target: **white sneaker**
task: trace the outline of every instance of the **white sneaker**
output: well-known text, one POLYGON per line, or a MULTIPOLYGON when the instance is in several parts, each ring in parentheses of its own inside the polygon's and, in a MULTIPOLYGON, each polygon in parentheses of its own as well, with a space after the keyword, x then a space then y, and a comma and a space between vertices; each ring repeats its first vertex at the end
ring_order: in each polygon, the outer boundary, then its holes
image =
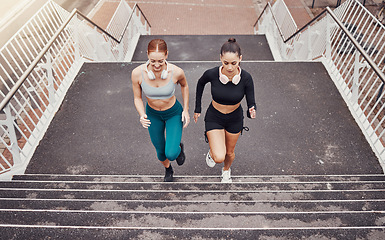
POLYGON ((206 156, 206 162, 208 166, 212 168, 213 167, 214 167, 216 163, 215 162, 212 158, 210 154, 210 149, 206 156))
POLYGON ((222 167, 222 178, 221 182, 224 183, 232 183, 231 174, 231 169, 224 171, 222 167))

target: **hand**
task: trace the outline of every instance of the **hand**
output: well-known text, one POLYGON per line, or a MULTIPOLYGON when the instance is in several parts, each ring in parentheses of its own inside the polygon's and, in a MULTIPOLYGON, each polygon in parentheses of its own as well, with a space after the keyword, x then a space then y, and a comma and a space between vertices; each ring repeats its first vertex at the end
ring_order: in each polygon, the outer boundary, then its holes
POLYGON ((249 109, 250 117, 253 119, 257 118, 256 117, 256 110, 254 106, 249 109))
POLYGON ((200 113, 194 113, 193 119, 194 117, 194 122, 197 123, 199 116, 200 118, 200 113))
POLYGON ((142 125, 144 128, 148 128, 149 127, 151 123, 150 120, 147 119, 147 115, 142 116, 140 117, 140 121, 142 125))
POLYGON ((183 111, 182 114, 182 122, 186 122, 185 123, 183 127, 184 128, 185 128, 189 125, 190 121, 190 117, 188 111, 183 111))

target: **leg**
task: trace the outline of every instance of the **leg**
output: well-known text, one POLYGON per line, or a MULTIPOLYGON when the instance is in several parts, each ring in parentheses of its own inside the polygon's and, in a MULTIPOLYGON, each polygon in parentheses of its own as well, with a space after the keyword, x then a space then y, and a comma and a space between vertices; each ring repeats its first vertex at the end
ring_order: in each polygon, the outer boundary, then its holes
POLYGON ((178 114, 171 118, 166 121, 166 135, 165 150, 165 154, 168 160, 173 161, 177 158, 181 151, 180 145, 182 136, 183 123, 181 120, 181 116, 182 115, 178 114))
MULTIPOLYGON (((155 148, 157 153, 157 157, 159 161, 163 162, 167 159, 165 153, 165 125, 164 121, 159 118, 148 113, 147 112, 148 117, 151 122, 151 124, 149 128, 148 129, 151 141, 155 148)), ((166 165, 168 165, 167 162, 166 165)))
POLYGON ((224 166, 223 170, 227 170, 231 167, 232 163, 233 162, 235 157, 235 153, 234 152, 237 141, 240 135, 240 132, 235 134, 225 131, 225 138, 226 152, 226 156, 224 162, 224 166))
POLYGON ((209 142, 210 150, 210 154, 213 159, 216 163, 221 163, 225 161, 226 153, 225 133, 225 129, 214 129, 206 132, 209 142))

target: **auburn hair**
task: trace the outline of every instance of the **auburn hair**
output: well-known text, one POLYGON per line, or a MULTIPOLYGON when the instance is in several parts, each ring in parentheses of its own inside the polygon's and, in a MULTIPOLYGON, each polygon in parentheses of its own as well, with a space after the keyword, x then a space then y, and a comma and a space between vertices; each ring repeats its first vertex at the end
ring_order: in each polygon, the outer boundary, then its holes
POLYGON ((167 54, 167 46, 166 42, 162 39, 154 39, 149 42, 147 51, 148 53, 153 52, 165 52, 163 53, 167 54))

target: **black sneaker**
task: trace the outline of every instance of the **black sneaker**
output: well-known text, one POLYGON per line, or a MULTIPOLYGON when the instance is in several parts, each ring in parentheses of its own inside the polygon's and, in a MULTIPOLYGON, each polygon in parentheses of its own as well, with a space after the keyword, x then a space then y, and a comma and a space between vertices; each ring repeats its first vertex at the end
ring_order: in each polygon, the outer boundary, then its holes
POLYGON ((170 164, 169 168, 164 168, 166 169, 165 173, 164 182, 173 182, 173 170, 171 164, 170 164))
POLYGON ((184 164, 185 160, 184 145, 185 144, 181 143, 180 144, 181 151, 179 155, 176 159, 177 164, 180 166, 184 164))

